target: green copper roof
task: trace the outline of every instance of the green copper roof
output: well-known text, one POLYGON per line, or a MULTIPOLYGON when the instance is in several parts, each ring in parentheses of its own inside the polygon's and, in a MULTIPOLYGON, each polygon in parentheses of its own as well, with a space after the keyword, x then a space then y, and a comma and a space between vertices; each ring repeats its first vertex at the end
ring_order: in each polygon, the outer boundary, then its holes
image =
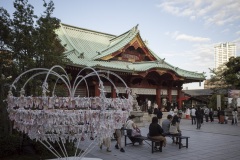
POLYGON ((110 44, 110 40, 116 37, 116 36, 104 33, 89 30, 75 27, 64 24, 61 24, 61 26, 57 31, 56 29, 56 33, 60 39, 62 44, 67 47, 66 48, 66 52, 73 51, 80 56, 81 54, 83 55, 85 59, 92 59, 98 55, 98 52, 100 52, 104 49, 108 48, 110 44))
POLYGON ((155 61, 132 62, 114 61, 105 61, 99 60, 100 58, 108 55, 117 51, 121 49, 126 45, 132 40, 134 39, 139 32, 136 26, 124 33, 119 36, 117 36, 105 33, 90 30, 76 27, 64 24, 61 24, 61 26, 57 31, 56 29, 56 33, 61 41, 62 45, 64 45, 66 49, 66 53, 68 58, 72 61, 73 65, 84 67, 85 66, 96 67, 100 67, 106 69, 110 69, 118 71, 129 72, 139 72, 146 71, 150 69, 156 69, 169 70, 174 72, 178 75, 186 79, 190 79, 198 81, 206 79, 203 73, 198 73, 185 70, 173 66, 164 61, 164 59, 159 58, 155 53, 148 48, 151 53, 157 60, 155 61))
POLYGON ((105 49, 102 50, 99 55, 94 58, 95 59, 97 59, 108 55, 116 51, 117 51, 122 48, 126 45, 136 36, 139 31, 138 32, 137 26, 133 28, 127 32, 111 40, 109 46, 105 49))

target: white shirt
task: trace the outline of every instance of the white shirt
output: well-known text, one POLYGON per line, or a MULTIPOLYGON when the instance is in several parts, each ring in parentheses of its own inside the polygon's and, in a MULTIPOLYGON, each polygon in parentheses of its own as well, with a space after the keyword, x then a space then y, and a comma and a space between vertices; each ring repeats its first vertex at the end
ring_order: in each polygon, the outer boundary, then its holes
POLYGON ((205 108, 204 113, 208 115, 209 115, 209 109, 207 108, 205 108))
POLYGON ((158 108, 158 107, 157 103, 154 103, 154 108, 158 108))
POLYGON ((196 109, 194 108, 193 108, 191 110, 191 116, 196 116, 195 111, 196 113, 196 109))
POLYGON ((151 107, 151 102, 152 101, 148 100, 148 108, 151 107))
POLYGON ((233 117, 237 118, 238 114, 238 111, 232 111, 232 113, 233 117))
POLYGON ((189 107, 186 111, 186 115, 190 115, 190 110, 189 107))
POLYGON ((133 125, 134 123, 130 118, 126 123, 126 129, 133 129, 133 125))
POLYGON ((169 112, 169 116, 170 115, 174 116, 174 111, 170 110, 169 112))

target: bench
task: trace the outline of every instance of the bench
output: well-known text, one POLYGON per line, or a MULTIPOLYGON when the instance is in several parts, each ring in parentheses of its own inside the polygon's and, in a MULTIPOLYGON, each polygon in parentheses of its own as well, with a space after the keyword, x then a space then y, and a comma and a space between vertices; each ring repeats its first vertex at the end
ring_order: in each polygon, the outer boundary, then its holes
POLYGON ((182 149, 180 148, 184 147, 188 148, 188 139, 191 138, 187 136, 183 136, 171 134, 168 134, 164 136, 166 137, 175 138, 180 139, 178 140, 180 141, 175 143, 179 145, 179 149, 182 149), (184 143, 182 143, 185 138, 185 145, 182 144, 184 143))
POLYGON ((132 142, 132 140, 129 144, 127 141, 127 139, 128 137, 131 141, 131 137, 132 138, 139 140, 145 141, 150 147, 151 145, 152 153, 159 151, 162 152, 162 150, 163 142, 155 139, 152 139, 148 137, 142 136, 132 137, 130 133, 131 130, 127 129, 124 129, 124 131, 126 130, 126 133, 124 135, 125 140, 124 143, 125 141, 125 146, 133 144, 131 145, 133 145, 137 142, 132 142), (150 144, 149 142, 150 140, 150 144))

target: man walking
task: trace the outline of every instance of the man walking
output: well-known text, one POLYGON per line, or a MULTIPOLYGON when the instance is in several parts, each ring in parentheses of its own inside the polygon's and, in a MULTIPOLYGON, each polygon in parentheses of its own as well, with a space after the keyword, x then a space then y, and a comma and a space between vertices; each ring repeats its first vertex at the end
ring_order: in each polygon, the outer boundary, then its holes
POLYGON ((195 129, 200 129, 201 127, 202 116, 202 112, 200 108, 201 107, 198 107, 195 113, 196 114, 197 124, 197 128, 195 129))
POLYGON ((196 124, 196 110, 194 106, 193 107, 190 112, 190 113, 192 120, 192 125, 195 124, 196 124))
POLYGON ((210 112, 208 107, 206 107, 204 111, 205 117, 206 122, 208 122, 209 116, 209 112, 210 112))

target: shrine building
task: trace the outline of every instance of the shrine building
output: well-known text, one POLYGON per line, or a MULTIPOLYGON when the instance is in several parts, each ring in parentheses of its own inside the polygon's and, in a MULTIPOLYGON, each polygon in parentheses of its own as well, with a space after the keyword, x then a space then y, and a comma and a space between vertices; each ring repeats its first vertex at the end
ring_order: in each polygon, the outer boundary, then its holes
MULTIPOLYGON (((143 105, 147 99, 157 103, 159 107, 166 107, 166 101, 176 103, 180 109, 184 98, 184 94, 182 94, 182 85, 186 83, 201 82, 206 79, 203 73, 198 73, 181 69, 168 63, 163 59, 157 56, 144 42, 141 37, 137 26, 134 27, 120 35, 114 35, 73 26, 61 23, 60 28, 55 31, 61 41, 62 45, 66 48, 65 54, 70 61, 66 68, 67 72, 71 74, 72 77, 76 77, 79 71, 85 67, 91 67, 97 70, 107 70, 115 73, 122 78, 131 89, 133 94, 137 94, 137 100, 139 105, 143 105)), ((100 93, 98 88, 99 86, 97 78, 91 77, 88 82, 89 96, 99 96, 100 93)), ((107 97, 116 97, 116 92, 108 81, 105 81, 104 84, 107 97)), ((120 96, 127 96, 126 91, 122 83, 116 78, 110 77, 118 88, 120 96)), ((86 87, 83 85, 78 88, 76 95, 83 97, 87 96, 86 87)), ((146 111, 146 107, 141 109, 146 111)), ((109 77, 113 75, 105 75, 109 77)), ((86 70, 85 74, 88 74, 86 70)))

